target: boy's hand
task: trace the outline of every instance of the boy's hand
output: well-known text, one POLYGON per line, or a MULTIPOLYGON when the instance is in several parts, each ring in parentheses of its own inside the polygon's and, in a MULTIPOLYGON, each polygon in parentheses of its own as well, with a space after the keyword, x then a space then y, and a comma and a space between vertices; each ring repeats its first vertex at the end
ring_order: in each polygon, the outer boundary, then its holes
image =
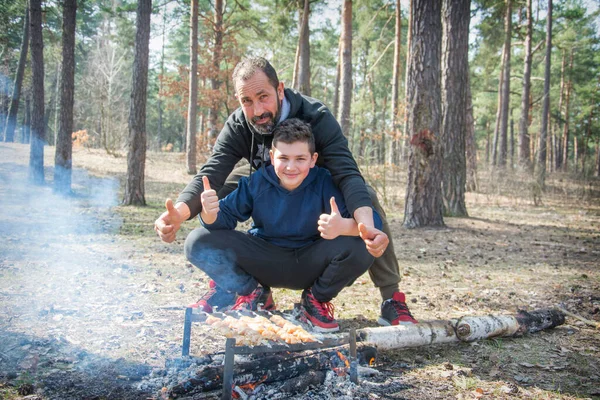
POLYGON ((318 223, 319 226, 318 229, 324 239, 332 240, 341 235, 346 227, 345 228, 344 222, 344 218, 340 214, 339 210, 334 197, 331 197, 330 201, 331 209, 331 214, 321 214, 318 223))
POLYGON ((358 226, 359 234, 365 243, 368 251, 371 255, 377 258, 383 255, 389 243, 389 239, 387 235, 383 232, 373 227, 367 227, 364 223, 359 223, 358 226))
POLYGON ((219 209, 219 200, 217 194, 215 190, 211 189, 208 177, 203 175, 202 180, 204 186, 204 190, 201 195, 201 200, 202 208, 201 217, 204 222, 208 224, 212 224, 216 220, 219 209))
POLYGON ((182 222, 186 219, 174 205, 172 199, 167 199, 165 203, 166 210, 155 222, 154 228, 162 241, 169 243, 173 242, 176 238, 176 233, 179 229, 182 222))

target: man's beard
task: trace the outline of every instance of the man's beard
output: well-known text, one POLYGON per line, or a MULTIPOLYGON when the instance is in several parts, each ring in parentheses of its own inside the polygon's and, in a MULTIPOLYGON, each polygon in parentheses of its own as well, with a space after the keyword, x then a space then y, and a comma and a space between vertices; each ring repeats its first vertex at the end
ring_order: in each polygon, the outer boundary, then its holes
POLYGON ((265 112, 259 116, 255 116, 249 120, 249 123, 254 130, 258 133, 262 135, 270 135, 280 118, 281 114, 281 109, 280 100, 277 93, 277 108, 275 116, 270 112, 265 112), (264 124, 256 124, 256 122, 264 118, 269 118, 268 122, 264 124))

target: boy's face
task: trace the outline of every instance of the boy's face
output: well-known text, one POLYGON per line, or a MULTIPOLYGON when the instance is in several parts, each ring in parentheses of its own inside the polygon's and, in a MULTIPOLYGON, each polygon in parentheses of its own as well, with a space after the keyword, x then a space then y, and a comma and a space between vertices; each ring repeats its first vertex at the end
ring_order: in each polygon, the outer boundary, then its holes
POLYGON ((315 166, 318 155, 315 151, 314 155, 310 153, 308 143, 304 142, 296 142, 289 144, 281 142, 277 142, 277 147, 273 146, 270 152, 271 160, 282 187, 290 191, 296 189, 308 175, 311 168, 315 166))

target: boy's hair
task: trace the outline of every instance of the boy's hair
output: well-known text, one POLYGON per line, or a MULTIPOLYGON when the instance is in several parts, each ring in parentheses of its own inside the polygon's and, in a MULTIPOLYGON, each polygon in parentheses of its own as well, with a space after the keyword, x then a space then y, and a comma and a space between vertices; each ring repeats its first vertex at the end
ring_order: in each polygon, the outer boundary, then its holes
POLYGON ((315 142, 310 125, 296 118, 292 118, 283 121, 274 128, 273 135, 272 146, 276 147, 276 143, 281 142, 288 144, 291 144, 297 142, 303 142, 308 144, 309 151, 311 155, 315 153, 315 142))
POLYGON ((245 81, 249 79, 259 70, 263 72, 267 77, 272 86, 277 90, 279 84, 279 80, 276 72, 272 65, 263 57, 251 57, 247 58, 244 58, 235 66, 232 77, 234 88, 237 92, 237 84, 239 80, 245 81))

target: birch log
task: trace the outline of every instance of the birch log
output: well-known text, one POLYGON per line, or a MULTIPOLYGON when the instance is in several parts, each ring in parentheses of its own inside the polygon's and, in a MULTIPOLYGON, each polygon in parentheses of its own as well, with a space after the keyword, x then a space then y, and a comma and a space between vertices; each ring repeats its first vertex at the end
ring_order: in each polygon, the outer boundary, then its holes
POLYGON ((468 342, 495 337, 511 337, 520 336, 526 333, 532 333, 562 325, 565 321, 565 315, 557 310, 551 309, 528 312, 520 310, 517 315, 483 316, 463 317, 457 320, 423 322, 416 324, 357 329, 357 334, 361 341, 376 345, 378 349, 383 350, 414 347, 463 341, 468 342))

